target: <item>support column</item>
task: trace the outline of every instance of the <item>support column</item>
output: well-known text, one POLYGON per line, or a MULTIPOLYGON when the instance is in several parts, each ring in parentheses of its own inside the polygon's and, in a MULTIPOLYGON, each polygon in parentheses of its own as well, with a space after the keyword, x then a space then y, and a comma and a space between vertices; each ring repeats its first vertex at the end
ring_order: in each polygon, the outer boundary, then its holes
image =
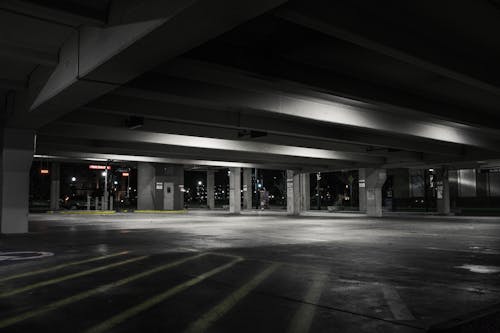
POLYGON ((60 188, 60 163, 58 162, 53 162, 52 164, 51 162, 50 176, 51 180, 50 193, 50 210, 59 210, 60 188))
POLYGON ((301 204, 302 200, 300 191, 301 189, 300 182, 301 178, 299 173, 294 170, 287 170, 287 215, 299 215, 301 211, 301 204))
POLYGON ((252 181, 252 169, 250 168, 244 168, 243 171, 243 209, 252 209, 252 198, 253 194, 252 181))
POLYGON ((448 168, 445 167, 440 170, 439 175, 440 176, 438 180, 437 187, 437 210, 439 214, 446 215, 450 215, 450 190, 449 177, 448 168))
POLYGON ((207 205, 209 209, 214 209, 215 207, 215 175, 214 177, 215 173, 213 170, 208 170, 207 173, 207 185, 206 189, 207 197, 207 205))
POLYGON ((235 214, 239 214, 241 210, 241 168, 237 167, 233 167, 235 168, 230 168, 230 187, 229 208, 229 212, 235 214))
POLYGON ((155 182, 155 169, 152 163, 139 162, 137 172, 137 196, 138 194, 137 203, 137 210, 151 210, 155 209, 154 197, 155 189, 154 190, 155 182))
POLYGON ((310 174, 308 173, 304 173, 300 174, 300 183, 301 205, 301 209, 302 211, 306 211, 310 210, 310 174))
POLYGON ((377 217, 382 217, 382 187, 385 182, 387 177, 385 169, 365 169, 366 196, 366 212, 368 216, 377 217))
POLYGON ((7 129, 1 131, 2 149, 0 167, 1 178, 0 215, 1 233, 24 233, 28 231, 29 188, 30 171, 33 155, 33 132, 28 130, 7 129))
POLYGON ((366 169, 359 169, 359 179, 358 184, 359 188, 358 192, 359 198, 359 211, 365 213, 367 208, 366 203, 366 169))

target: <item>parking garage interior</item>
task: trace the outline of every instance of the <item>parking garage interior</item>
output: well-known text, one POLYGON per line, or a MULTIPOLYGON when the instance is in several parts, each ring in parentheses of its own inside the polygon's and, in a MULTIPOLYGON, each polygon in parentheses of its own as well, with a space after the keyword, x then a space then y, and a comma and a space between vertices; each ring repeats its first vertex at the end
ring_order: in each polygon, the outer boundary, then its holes
POLYGON ((500 83, 498 79, 500 48, 500 5, 497 0, 417 1, 231 0, 160 1, 156 0, 8 0, 0 2, 0 332, 162 332, 500 332, 500 83))

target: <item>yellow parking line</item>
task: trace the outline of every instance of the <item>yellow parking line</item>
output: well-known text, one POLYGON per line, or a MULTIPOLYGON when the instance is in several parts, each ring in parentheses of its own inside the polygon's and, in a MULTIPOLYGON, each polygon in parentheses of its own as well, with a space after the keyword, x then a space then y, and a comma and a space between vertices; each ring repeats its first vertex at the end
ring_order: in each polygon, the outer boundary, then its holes
POLYGON ((176 214, 185 213, 188 211, 186 210, 135 210, 134 213, 140 213, 159 214, 176 214))
POLYGON ((113 288, 121 286, 153 274, 179 265, 191 260, 201 257, 206 254, 199 254, 188 257, 169 263, 157 267, 122 279, 108 284, 102 285, 97 287, 54 302, 40 307, 35 310, 26 312, 16 316, 0 320, 0 329, 10 326, 33 317, 49 312, 92 296, 101 293, 105 292, 113 288))
POLYGON ((71 279, 92 274, 98 272, 123 265, 142 260, 147 258, 149 256, 141 256, 110 264, 98 267, 80 272, 67 275, 48 280, 43 281, 12 290, 6 292, 0 293, 0 298, 6 297, 14 295, 41 287, 54 284, 71 279))
POLYGON ((251 280, 227 297, 222 302, 218 304, 209 311, 200 317, 197 321, 190 325, 186 331, 190 333, 201 332, 205 332, 211 325, 228 312, 242 299, 247 296, 250 292, 278 268, 279 264, 273 264, 260 273, 251 280))
POLYGON ((175 295, 194 285, 195 285, 212 276, 231 267, 237 263, 243 260, 243 258, 237 258, 227 264, 218 267, 180 284, 150 298, 134 307, 130 308, 91 328, 84 332, 89 333, 95 333, 106 332, 108 331, 117 325, 134 316, 175 295))
POLYGON ((105 215, 116 214, 116 211, 112 210, 92 211, 88 211, 84 210, 85 211, 61 211, 57 212, 60 214, 75 215, 105 215))
POLYGON ((57 270, 67 267, 102 260, 118 256, 124 255, 129 253, 129 251, 125 251, 121 252, 92 258, 79 261, 71 262, 43 269, 22 273, 10 276, 4 278, 0 278, 0 282, 3 282, 19 278, 40 274, 57 270))
POLYGON ((307 303, 302 303, 291 322, 288 331, 290 333, 305 333, 309 332, 316 309, 315 305, 319 300, 321 296, 325 284, 328 276, 325 274, 321 274, 314 280, 309 289, 306 295, 304 301, 307 303))

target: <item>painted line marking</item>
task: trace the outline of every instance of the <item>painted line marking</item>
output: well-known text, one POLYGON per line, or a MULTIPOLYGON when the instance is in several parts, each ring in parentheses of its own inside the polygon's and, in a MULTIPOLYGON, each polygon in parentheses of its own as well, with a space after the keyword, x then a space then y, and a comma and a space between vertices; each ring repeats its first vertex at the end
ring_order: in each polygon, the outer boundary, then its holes
POLYGON ((118 256, 124 255, 129 253, 129 251, 125 251, 123 252, 101 256, 83 260, 79 261, 71 262, 43 269, 18 274, 3 278, 0 278, 0 282, 3 282, 29 276, 40 274, 57 270, 67 267, 87 263, 102 260, 118 256))
POLYGON ((41 287, 54 284, 68 280, 92 274, 98 272, 106 270, 112 268, 124 265, 134 262, 146 259, 149 256, 141 256, 114 263, 75 273, 43 281, 12 290, 6 292, 0 293, 0 298, 7 297, 31 290, 41 287))
POLYGON ((204 256, 206 254, 200 254, 188 257, 169 263, 165 264, 143 272, 124 278, 120 280, 91 289, 54 302, 40 307, 35 310, 26 312, 16 316, 0 320, 0 329, 10 326, 33 317, 41 315, 51 311, 87 298, 107 291, 113 288, 121 286, 153 274, 179 265, 191 260, 204 256))
POLYGON ((208 278, 233 266, 237 263, 242 261, 244 258, 237 258, 226 264, 218 267, 180 284, 152 297, 141 303, 124 311, 85 331, 87 333, 94 333, 107 332, 117 325, 138 314, 145 311, 171 297, 187 289, 192 286, 197 284, 208 278))
POLYGON ((393 315, 396 320, 404 320, 411 321, 416 320, 412 313, 406 306, 396 289, 394 287, 387 285, 382 285, 382 291, 388 305, 393 315))
POLYGON ((215 306, 203 315, 192 324, 188 328, 185 332, 193 333, 196 332, 205 332, 211 325, 228 312, 241 300, 245 297, 280 266, 279 264, 273 264, 261 272, 248 282, 227 297, 220 303, 215 306))
POLYGON ((320 274, 312 283, 305 296, 304 301, 296 312, 288 328, 288 332, 293 333, 304 333, 309 332, 316 309, 317 308, 315 304, 317 304, 321 296, 328 277, 328 275, 324 274, 320 274))

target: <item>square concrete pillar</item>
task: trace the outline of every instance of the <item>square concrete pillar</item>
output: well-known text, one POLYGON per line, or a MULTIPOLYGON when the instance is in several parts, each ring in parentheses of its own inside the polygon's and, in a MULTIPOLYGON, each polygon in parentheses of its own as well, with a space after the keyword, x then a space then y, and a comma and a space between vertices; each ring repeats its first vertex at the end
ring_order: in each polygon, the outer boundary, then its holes
POLYGON ((362 212, 366 212, 367 207, 366 206, 366 169, 359 169, 358 173, 359 175, 358 185, 359 187, 358 191, 359 199, 359 211, 362 212))
POLYGON ((250 168, 244 168, 243 171, 243 209, 252 209, 252 199, 253 195, 252 180, 252 169, 250 168))
POLYGON ((449 177, 449 173, 447 168, 443 168, 438 172, 437 191, 437 210, 439 214, 446 215, 450 215, 450 190, 449 177))
POLYGON ((303 199, 301 195, 301 177, 300 173, 294 170, 286 170, 287 180, 287 215, 299 215, 302 210, 301 206, 303 199))
POLYGON ((137 172, 137 210, 154 210, 155 208, 155 169, 153 164, 143 162, 139 162, 137 172))
POLYGON ((301 210, 304 211, 310 210, 310 174, 308 173, 303 173, 301 174, 300 175, 300 183, 301 205, 301 210))
POLYGON ((207 185, 206 189, 207 197, 207 205, 209 209, 214 209, 215 207, 215 172, 212 170, 208 170, 207 173, 207 185))
POLYGON ((239 214, 241 211, 241 168, 237 167, 233 167, 235 168, 230 168, 230 175, 229 173, 230 181, 229 211, 234 214, 239 214))
POLYGON ((30 170, 33 158, 34 132, 27 130, 7 129, 1 131, 2 147, 0 170, 1 191, 0 200, 0 215, 1 233, 23 233, 28 232, 29 188, 30 170))
POLYGON ((385 169, 364 169, 366 193, 366 212, 368 216, 377 217, 382 217, 382 187, 386 181, 387 175, 385 169))
POLYGON ((50 191, 50 210, 59 210, 60 188, 60 163, 58 162, 53 162, 52 164, 51 162, 50 175, 51 180, 50 191))

